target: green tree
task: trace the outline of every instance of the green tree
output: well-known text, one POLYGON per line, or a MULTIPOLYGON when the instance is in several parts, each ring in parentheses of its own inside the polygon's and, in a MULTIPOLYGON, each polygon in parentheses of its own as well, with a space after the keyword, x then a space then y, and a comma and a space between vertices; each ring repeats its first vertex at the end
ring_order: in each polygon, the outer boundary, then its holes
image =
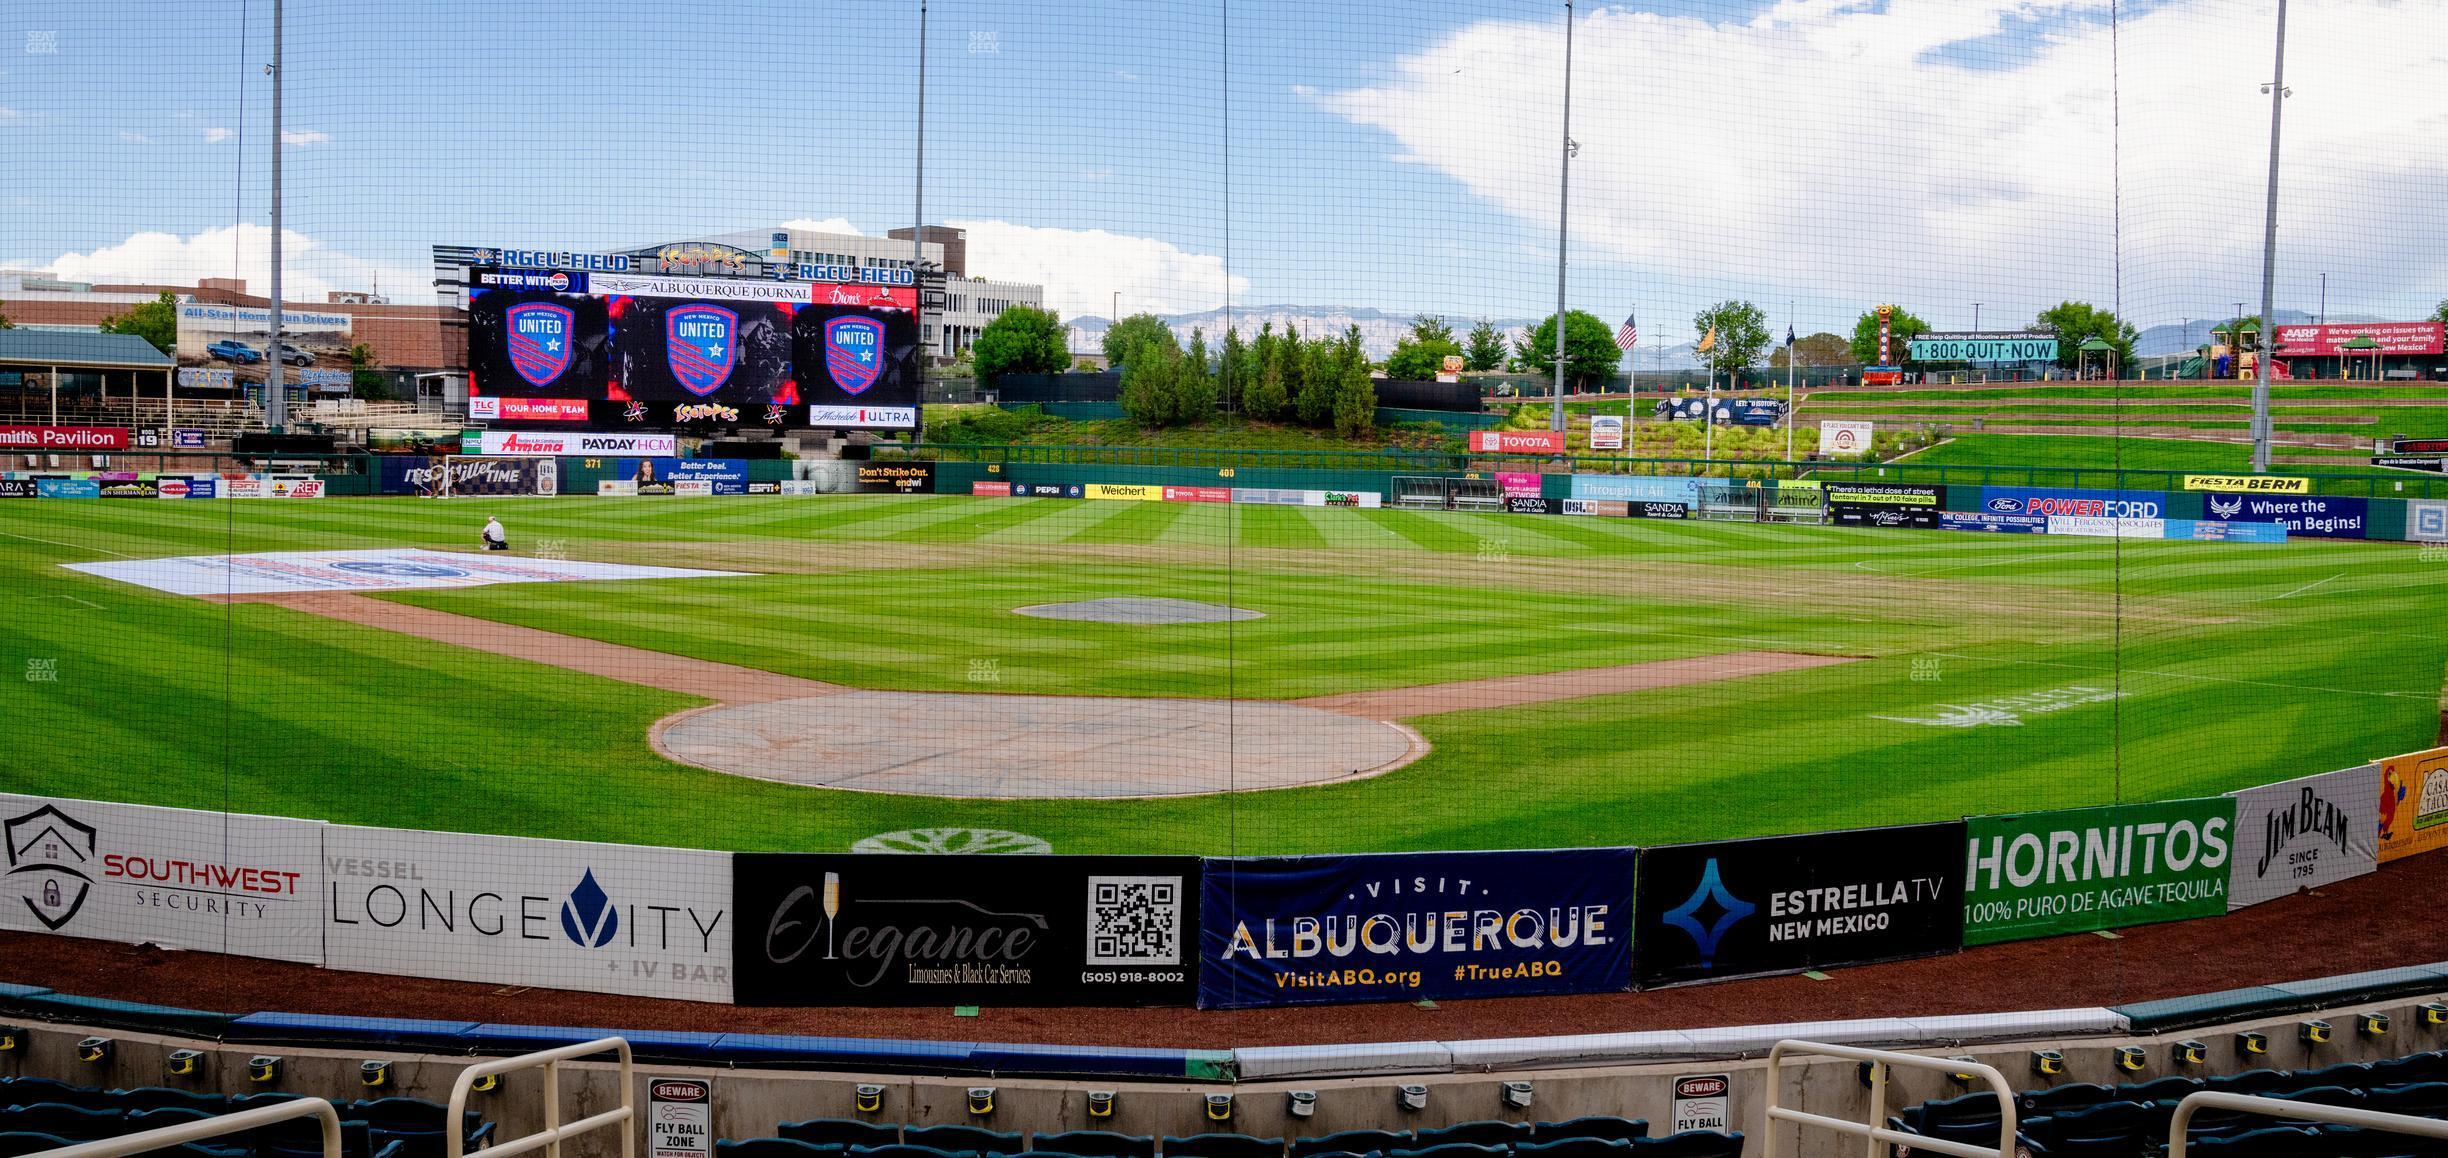
POLYGON ((1342 343, 1336 339, 1322 336, 1302 342, 1302 371, 1299 390, 1294 396, 1295 413, 1300 423, 1313 428, 1325 428, 1332 424, 1335 392, 1339 389, 1344 361, 1342 343))
MULTIPOLYGON (((1910 363, 1909 341, 1912 337, 1929 332, 1930 327, 1927 322, 1901 307, 1895 307, 1890 320, 1890 349, 1895 365, 1902 366, 1910 363)), ((1850 342, 1849 351, 1855 361, 1867 364, 1876 364, 1878 359, 1878 322, 1876 310, 1872 309, 1860 315, 1850 342)))
POLYGON ((1178 425, 1198 424, 1213 418, 1216 414, 1218 390, 1217 378, 1202 329, 1194 328, 1190 345, 1184 356, 1173 383, 1174 423, 1178 425))
POLYGON ((1255 381, 1256 366, 1249 345, 1243 341, 1236 327, 1228 327, 1221 350, 1217 386, 1218 404, 1223 411, 1236 412, 1242 408, 1242 401, 1255 381))
POLYGON ((1125 362, 1119 402, 1126 415, 1143 426, 1153 428, 1174 425, 1176 412, 1176 383, 1182 360, 1179 352, 1154 343, 1133 349, 1133 355, 1125 362))
POLYGON ((1066 334, 1057 312, 1018 302, 1002 310, 978 335, 970 349, 976 375, 982 381, 992 383, 1006 374, 1060 373, 1071 363, 1066 334))
MULTIPOLYGON (((1586 311, 1572 310, 1566 313, 1565 336, 1565 373, 1568 385, 1578 387, 1599 383, 1611 376, 1621 355, 1610 326, 1586 311)), ((1515 343, 1514 362, 1520 370, 1552 379, 1555 369, 1556 318, 1550 314, 1515 343)))
POLYGON ((1727 300, 1697 312, 1693 319, 1694 332, 1705 336, 1713 330, 1717 336, 1715 345, 1708 353, 1698 355, 1705 364, 1730 374, 1751 367, 1772 341, 1764 313, 1752 303, 1742 300, 1727 300))
POLYGON ((1110 365, 1127 365, 1136 347, 1146 343, 1153 343, 1168 351, 1178 352, 1178 342, 1172 330, 1161 318, 1149 313, 1141 313, 1120 320, 1109 327, 1103 337, 1102 348, 1110 365))
POLYGON ((163 290, 155 301, 138 305, 123 313, 105 318, 97 327, 103 332, 141 336, 163 354, 173 354, 177 337, 177 304, 173 293, 163 290))
POLYGON ((345 353, 351 367, 351 392, 353 397, 368 401, 391 401, 396 397, 390 377, 373 367, 375 356, 370 346, 361 342, 354 345, 345 353))
POLYGON ((1464 352, 1467 370, 1483 372, 1497 370, 1505 361, 1507 350, 1505 339, 1491 322, 1483 318, 1472 329, 1465 343, 1464 352))
POLYGON ((1373 430, 1376 394, 1357 325, 1348 329, 1339 353, 1340 375, 1333 397, 1331 422, 1338 435, 1348 438, 1356 437, 1373 430))
MULTIPOLYGON (((15 328, 13 323, 4 312, 0 312, 0 330, 3 330, 15 328)), ((2444 309, 2448 309, 2448 303, 2444 303, 2444 309)))
MULTIPOLYGON (((2443 299, 2431 316, 2432 321, 2444 323, 2448 323, 2448 299, 2443 299)), ((5 328, 7 324, 4 316, 0 316, 0 328, 5 328)))
MULTIPOLYGON (((1819 332, 1797 339, 1790 351, 1792 360, 1802 368, 1844 365, 1849 359, 1849 344, 1843 336, 1828 332, 1819 332)), ((1768 365, 1782 370, 1787 365, 1788 353, 1787 348, 1780 347, 1771 353, 1768 365)))
POLYGON ((1464 355, 1463 347, 1454 339, 1451 328, 1440 316, 1422 316, 1414 320, 1411 332, 1397 342, 1385 365, 1387 378, 1404 381, 1420 381, 1432 379, 1441 372, 1445 357, 1464 355))
POLYGON ((2094 337, 2109 343, 2115 352, 2115 365, 2123 369, 2133 366, 2133 347, 2138 334, 2133 325, 2120 319, 2112 312, 2084 302, 2066 301, 2037 314, 2034 324, 2035 328, 2053 331, 2058 341, 2057 365, 2070 368, 2077 366, 2081 345, 2094 337))
POLYGON ((1272 322, 1264 324, 1253 346, 1252 358, 1257 367, 1256 377, 1244 396, 1244 408, 1249 417, 1263 421, 1279 420, 1289 408, 1289 395, 1285 385, 1286 341, 1273 332, 1272 322))

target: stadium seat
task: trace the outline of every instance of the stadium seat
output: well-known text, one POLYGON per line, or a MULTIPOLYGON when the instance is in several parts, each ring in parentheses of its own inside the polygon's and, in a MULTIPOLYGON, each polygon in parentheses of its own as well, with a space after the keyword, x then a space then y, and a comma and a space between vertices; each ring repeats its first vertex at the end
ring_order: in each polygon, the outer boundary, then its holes
MULTIPOLYGON (((241 1139, 254 1150, 258 1158, 322 1158, 321 1127, 316 1119, 307 1118, 289 1120, 251 1130, 233 1140, 241 1139)), ((344 1158, 399 1158, 399 1147, 396 1142, 378 1152, 372 1147, 370 1128, 365 1121, 345 1118, 341 1123, 341 1147, 344 1158)))
POLYGON ((1153 1136, 1124 1134, 1110 1131, 1080 1130, 1075 1131, 1035 1134, 1032 1141, 1032 1151, 1051 1151, 1077 1155, 1081 1158, 1155 1158, 1157 1141, 1153 1136))
POLYGON ((0 1132, 0 1158, 19 1158, 24 1155, 61 1148, 76 1144, 71 1140, 52 1135, 27 1132, 0 1132))
POLYGON ((1293 1139, 1290 1145, 1291 1158, 1304 1158, 1333 1153, 1367 1153, 1411 1148, 1414 1144, 1408 1132, 1373 1129, 1353 1129, 1316 1137, 1293 1139))
POLYGON ((2368 1080, 2371 1086, 2402 1085, 2412 1083, 2448 1082, 2448 1051, 2432 1051, 2369 1063, 2370 1075, 2368 1080))
POLYGON ((0 1085, 0 1107, 16 1105, 59 1104, 98 1110, 119 1110, 119 1104, 109 1091, 73 1085, 53 1079, 29 1076, 16 1078, 0 1085))
POLYGON ((2146 1143, 2131 1136, 2065 1138, 2053 1143, 2034 1143, 2030 1146, 2034 1153, 2049 1158, 2139 1158, 2152 1152, 2146 1143))
POLYGON ((2305 1155, 2319 1153, 2320 1132, 2312 1129, 2288 1126, 2250 1130, 2229 1136, 2196 1139, 2188 1142, 2188 1152, 2198 1154, 2205 1158, 2301 1158, 2305 1155))
POLYGON ((2031 1119, 2021 1124, 2022 1130, 2045 1144, 2072 1138, 2128 1137, 2153 1142, 2163 1139, 2172 1112, 2171 1108, 2160 1104, 2119 1100, 2031 1119))
POLYGON ((2291 1084, 2296 1088, 2327 1086, 2362 1088, 2370 1082, 2370 1063, 2346 1062, 2315 1069, 2294 1071, 2291 1084))
POLYGON ((1496 1120, 1476 1120, 1435 1129, 1415 1131, 1413 1149, 1421 1150, 1453 1144, 1466 1144, 1504 1148, 1533 1139, 1533 1130, 1530 1124, 1496 1120))
POLYGON ((904 1129, 903 1134, 906 1144, 956 1152, 970 1152, 987 1155, 1019 1155, 1026 1149, 1025 1136, 1017 1132, 999 1132, 978 1127, 959 1125, 938 1125, 904 1129))
POLYGON ((1513 1151, 1517 1158, 1627 1158, 1631 1145, 1631 1140, 1594 1137, 1574 1137, 1548 1142, 1534 1142, 1517 1146, 1513 1151))
POLYGON ((2292 1083, 2293 1079, 2285 1070, 2257 1069, 2234 1074, 2208 1078, 2203 1081, 2203 1088, 2220 1092, 2259 1096, 2292 1083))
POLYGON ((1649 1123, 1646 1119, 1630 1119, 1614 1116, 1598 1115, 1581 1117, 1557 1123, 1539 1123, 1533 1127, 1533 1139, 1541 1143, 1579 1138, 1595 1138, 1628 1142, 1633 1139, 1647 1136, 1649 1123))
POLYGON ((2319 1129, 2321 1140, 2317 1151, 2326 1158, 2428 1158, 2448 1152, 2448 1146, 2435 1140, 2394 1132, 2362 1129, 2334 1124, 2324 1124, 2319 1129))
POLYGON ((2020 1092, 2016 1099, 2019 1118, 2030 1118, 2083 1108, 2119 1099, 2123 1096, 2110 1087, 2092 1083, 2073 1083, 2061 1086, 2020 1092))
POLYGON ((975 1151, 947 1151, 928 1146, 903 1143, 877 1147, 853 1147, 849 1153, 854 1158, 975 1158, 975 1151))
POLYGON ((2201 1079, 2179 1076, 2171 1076, 2118 1087, 2116 1095, 2119 1099, 2138 1102, 2176 1102, 2202 1089, 2204 1084, 2201 1079))
POLYGON ((2001 1110, 1996 1094, 1988 1091, 1977 1091, 1948 1099, 1926 1102, 1908 1109, 1903 1116, 1908 1125, 1923 1132, 1933 1124, 1986 1121, 1994 1124, 2001 1118, 2001 1110))
MULTIPOLYGON (((419 1133, 430 1133, 438 1136, 446 1128, 447 1106, 412 1097, 387 1097, 354 1102, 340 1108, 341 1117, 366 1121, 376 1132, 385 1131, 404 1136, 419 1133)), ((464 1149, 473 1150, 487 1146, 495 1128, 491 1123, 484 1122, 480 1111, 468 1110, 463 1113, 464 1149)))
POLYGON ((1740 1131, 1722 1134, 1710 1131, 1693 1130, 1657 1138, 1639 1138, 1632 1140, 1632 1158, 1741 1158, 1743 1135, 1740 1131))
POLYGON ((1506 1147, 1484 1145, 1472 1143, 1448 1143, 1417 1149, 1390 1151, 1386 1158, 1503 1158, 1507 1153, 1506 1147))
POLYGON ((2448 1082, 2421 1082, 2371 1089, 2368 1093, 2367 1109, 2430 1118, 2448 1118, 2448 1082))
POLYGON ((849 1119, 813 1119, 804 1121, 780 1123, 776 1130, 776 1137, 821 1146, 879 1146, 895 1144, 901 1140, 899 1126, 849 1119))
POLYGON ((1162 1139, 1161 1148, 1166 1158, 1278 1158, 1285 1148, 1281 1138, 1261 1138, 1235 1133, 1210 1133, 1184 1137, 1168 1136, 1162 1139))
POLYGON ((219 1115, 204 1110, 188 1107, 163 1107, 136 1111, 125 1115, 126 1133, 135 1133, 185 1124, 190 1122, 208 1120, 219 1115))
POLYGON ((715 1152, 718 1158, 843 1158, 848 1148, 836 1145, 820 1145, 788 1138, 766 1137, 743 1140, 724 1140, 716 1143, 715 1152))
POLYGON ((229 1100, 225 1095, 165 1087, 140 1087, 112 1091, 111 1096, 118 1108, 131 1111, 164 1108, 180 1108, 200 1110, 210 1114, 221 1114, 229 1108, 229 1100))
POLYGON ((250 1150, 242 1146, 216 1145, 215 1141, 226 1141, 226 1139, 189 1143, 165 1150, 154 1151, 154 1153, 165 1153, 185 1158, 251 1158, 250 1150))
POLYGON ((118 1136, 125 1132, 125 1115, 114 1111, 89 1109, 54 1102, 10 1107, 0 1111, 0 1131, 46 1134, 82 1142, 118 1136))

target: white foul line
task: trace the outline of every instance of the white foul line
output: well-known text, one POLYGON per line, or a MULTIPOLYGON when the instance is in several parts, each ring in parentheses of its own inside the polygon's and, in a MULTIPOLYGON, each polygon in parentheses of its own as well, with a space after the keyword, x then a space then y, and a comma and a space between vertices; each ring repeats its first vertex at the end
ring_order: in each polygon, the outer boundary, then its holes
POLYGON ((2290 597, 2339 578, 2343 577, 2345 573, 2340 573, 2324 579, 2319 580, 2281 595, 2271 597, 2272 601, 2290 597))

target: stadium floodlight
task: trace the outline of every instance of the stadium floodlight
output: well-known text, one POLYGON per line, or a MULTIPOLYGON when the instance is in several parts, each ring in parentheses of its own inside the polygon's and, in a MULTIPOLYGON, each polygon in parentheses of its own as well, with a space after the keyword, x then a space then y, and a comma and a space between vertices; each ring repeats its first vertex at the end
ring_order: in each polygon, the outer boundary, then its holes
POLYGON ((2257 1031, 2239 1031, 2235 1037, 2238 1054, 2245 1056, 2259 1056, 2268 1054, 2268 1040, 2265 1034, 2257 1031))
POLYGON ((1395 1091, 1397 1108, 1409 1112, 1423 1111, 1426 1107, 1428 1098, 1428 1088, 1423 1084, 1411 1083, 1397 1086, 1395 1091))
POLYGON ((360 1063, 359 1072, 361 1085, 368 1088, 383 1088, 391 1084, 391 1063, 386 1060, 365 1060, 360 1063))
POLYGON ((2308 1046, 2315 1046, 2329 1043, 2332 1038, 2332 1028, 2327 1021, 2318 1019, 2307 1019, 2299 1024, 2299 1039, 2308 1046))
POLYGON ((189 1077, 197 1074, 202 1056, 200 1051, 193 1049, 177 1049, 169 1052, 165 1057, 165 1071, 169 1076, 180 1077, 189 1077))
POLYGON ((2032 1072, 2041 1076, 2059 1076, 2065 1072, 2064 1057, 2060 1051, 2052 1050, 2034 1050, 2031 1055, 2032 1072))
POLYGON ((115 1051, 115 1042, 110 1038, 98 1036, 90 1036, 78 1041, 76 1048, 76 1059, 81 1062, 100 1065, 107 1064, 115 1051))
POLYGON ((247 1066, 248 1080, 252 1083, 273 1083, 279 1080, 284 1063, 283 1057, 272 1055, 256 1055, 248 1059, 247 1066))
POLYGON ((2112 1051, 2115 1066, 2118 1070, 2126 1072, 2140 1072, 2147 1068, 2147 1060, 2144 1048, 2137 1046, 2118 1046, 2112 1051))
POLYGON ((1220 1122, 1231 1120, 1234 1108, 1234 1099, 1232 1094, 1211 1093, 1204 1096, 1204 1112, 1208 1120, 1220 1122))
POLYGON ((2195 1040, 2183 1040, 2174 1044, 2171 1050, 2171 1056, 2174 1063, 2181 1067, 2192 1067, 2206 1064, 2207 1047, 2205 1043, 2195 1040))
POLYGON ((1532 1083, 1525 1081, 1508 1081, 1501 1084, 1500 1095, 1503 1105, 1510 1109, 1527 1110, 1532 1106, 1534 1095, 1532 1083))
POLYGON ((1109 1118, 1113 1115, 1116 1098, 1116 1090, 1090 1090, 1087 1094, 1087 1113, 1090 1118, 1109 1118))
POLYGON ((997 1087, 985 1086, 967 1087, 966 1096, 966 1103, 969 1114, 980 1117, 990 1116, 995 1112, 994 1099, 997 1087))
POLYGON ((1313 1116, 1316 1109, 1317 1095, 1314 1091, 1304 1090, 1289 1091, 1287 1109, 1290 1116, 1297 1119, 1307 1119, 1313 1116))
POLYGON ((854 1107, 856 1112, 863 1114, 873 1114, 881 1111, 885 1087, 880 1084, 860 1084, 855 1087, 854 1096, 854 1107))

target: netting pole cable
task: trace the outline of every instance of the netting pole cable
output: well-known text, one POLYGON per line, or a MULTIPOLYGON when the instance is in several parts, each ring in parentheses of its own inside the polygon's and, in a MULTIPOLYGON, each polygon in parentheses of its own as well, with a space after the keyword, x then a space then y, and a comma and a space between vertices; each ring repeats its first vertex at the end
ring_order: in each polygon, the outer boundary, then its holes
MULTIPOLYGON (((2111 0, 2112 220, 2112 308, 2118 332, 2109 336, 2118 339, 2125 323, 2123 288, 2121 97, 2121 3, 2111 0)), ((2114 799, 2121 804, 2124 799, 2122 780, 2122 744, 2123 702, 2122 533, 2112 541, 2112 708, 2111 755, 2114 799)), ((2124 367, 2119 367, 2115 390, 2115 436, 2111 442, 2117 488, 2124 489, 2122 452, 2124 439, 2124 367)))
POLYGON ((1567 429, 1564 393, 1566 363, 1567 267, 1569 228, 1569 165, 1576 148, 1570 134, 1572 43, 1575 12, 1573 0, 1565 0, 1566 21, 1562 99, 1557 270, 1557 304, 1555 316, 1555 367, 1550 429, 1561 432, 1567 429))
MULTIPOLYGON (((234 122, 237 144, 233 155, 232 271, 243 273, 242 235, 245 107, 248 78, 250 0, 237 0, 240 16, 237 46, 237 116, 234 122)), ((224 567, 225 588, 222 613, 224 639, 222 721, 223 811, 227 814, 234 783, 232 730, 234 726, 235 568, 224 567)), ((224 505, 225 553, 235 551, 235 504, 224 505)), ((222 834, 224 863, 229 863, 233 854, 228 823, 224 822, 222 834)), ((227 928, 225 920, 223 951, 228 951, 227 928)))
POLYGON ((2276 346, 2274 339, 2274 262, 2277 227, 2281 125, 2283 102, 2289 94, 2284 81, 2287 0, 2277 0, 2273 80, 2263 88, 2271 95, 2270 133, 2261 288, 2261 319, 2256 342, 2258 349, 2256 378, 2253 393, 2253 473, 2269 472, 2273 428, 2270 407, 2271 362, 2276 346))

